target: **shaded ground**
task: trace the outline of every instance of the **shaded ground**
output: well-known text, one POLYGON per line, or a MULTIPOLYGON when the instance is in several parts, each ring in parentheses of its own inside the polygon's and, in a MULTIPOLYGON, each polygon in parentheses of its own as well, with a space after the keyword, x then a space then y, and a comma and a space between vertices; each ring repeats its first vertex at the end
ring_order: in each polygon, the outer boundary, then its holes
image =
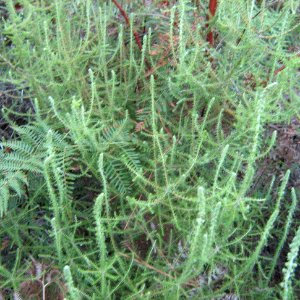
POLYGON ((288 169, 291 171, 289 186, 298 189, 300 188, 300 167, 299 163, 300 159, 300 122, 298 118, 294 118, 290 124, 269 124, 266 128, 266 138, 270 138, 273 132, 277 130, 277 139, 275 145, 267 157, 260 161, 256 177, 256 181, 254 189, 261 188, 267 188, 272 179, 273 176, 276 176, 278 182, 282 178, 288 169))
POLYGON ((9 140, 13 135, 12 122, 18 124, 16 125, 21 125, 26 123, 29 117, 33 111, 33 106, 31 101, 26 95, 26 90, 21 88, 19 89, 14 85, 10 83, 0 82, 0 108, 1 106, 0 115, 0 140, 4 138, 9 140))
MULTIPOLYGON (((276 228, 284 228, 286 222, 291 202, 291 189, 294 187, 299 199, 300 185, 300 119, 294 118, 290 124, 270 124, 266 127, 265 134, 265 138, 270 138, 273 132, 277 130, 277 139, 273 148, 267 156, 259 162, 257 171, 255 183, 253 187, 253 192, 266 191, 269 189, 273 176, 275 180, 271 193, 275 195, 277 190, 281 183, 281 181, 287 171, 290 170, 290 177, 284 199, 282 201, 281 210, 277 222, 276 228)), ((285 267, 285 265, 290 248, 289 248, 297 228, 292 224, 291 229, 287 237, 287 241, 284 245, 277 262, 272 279, 272 284, 275 285, 282 283, 282 271, 285 267)), ((282 236, 275 233, 263 251, 264 256, 272 258, 277 248, 282 236)), ((266 219, 269 218, 274 208, 276 199, 274 195, 263 210, 263 214, 266 219)), ((298 202, 293 218, 294 222, 300 219, 300 208, 298 202)), ((295 277, 300 278, 300 269, 298 266, 295 271, 295 277)))

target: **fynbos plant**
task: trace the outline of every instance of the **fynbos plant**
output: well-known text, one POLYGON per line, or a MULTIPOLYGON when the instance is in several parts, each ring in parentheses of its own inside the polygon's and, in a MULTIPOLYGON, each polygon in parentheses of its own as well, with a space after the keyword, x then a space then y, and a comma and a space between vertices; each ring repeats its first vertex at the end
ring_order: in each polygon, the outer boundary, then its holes
POLYGON ((28 96, 34 104, 34 115, 7 109, 6 122, 14 133, 2 140, 0 149, 0 236, 2 240, 0 266, 0 289, 17 291, 26 274, 26 260, 31 255, 47 260, 63 274, 69 299, 189 299, 212 299, 234 295, 241 298, 288 299, 297 294, 299 283, 294 275, 298 250, 298 220, 292 216, 297 210, 297 190, 291 190, 290 171, 263 187, 256 183, 257 170, 276 142, 276 132, 265 135, 265 129, 269 123, 289 122, 299 107, 297 92, 297 59, 290 49, 294 46, 299 22, 294 1, 289 0, 275 9, 266 1, 148 1, 146 6, 140 1, 86 1, 62 0, 34 2, 27 0, 22 1, 22 11, 15 10, 14 1, 8 0, 5 5, 8 14, 0 25, 2 34, 10 38, 11 46, 1 44, 1 81, 26 86, 28 96), (22 114, 22 123, 12 116, 22 114), (281 268, 283 256, 287 268, 281 268))

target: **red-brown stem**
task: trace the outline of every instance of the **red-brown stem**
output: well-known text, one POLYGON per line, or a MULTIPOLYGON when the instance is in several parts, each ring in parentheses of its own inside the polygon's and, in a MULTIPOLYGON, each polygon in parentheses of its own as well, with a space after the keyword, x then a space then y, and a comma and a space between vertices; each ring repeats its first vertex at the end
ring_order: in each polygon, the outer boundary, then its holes
POLYGON ((282 71, 282 70, 286 68, 286 66, 284 65, 274 71, 274 75, 276 75, 282 71))
POLYGON ((217 0, 210 0, 209 6, 209 10, 212 16, 214 16, 216 12, 217 7, 218 3, 217 5, 217 0))
MULTIPOLYGON (((116 1, 118 0, 112 0, 112 1, 119 10, 122 15, 124 18, 127 25, 131 25, 130 24, 129 18, 127 14, 120 4, 116 1)), ((142 50, 142 44, 138 34, 136 31, 133 31, 134 36, 137 44, 140 50, 142 50)))
MULTIPOLYGON (((287 67, 284 65, 274 71, 274 74, 275 76, 287 67)), ((299 53, 295 56, 300 57, 300 53, 299 53)))
MULTIPOLYGON (((216 11, 218 4, 217 0, 210 0, 209 5, 209 11, 208 20, 209 20, 213 17, 215 16, 216 11)), ((212 47, 214 44, 214 36, 212 31, 209 31, 208 35, 207 33, 207 40, 212 47)))

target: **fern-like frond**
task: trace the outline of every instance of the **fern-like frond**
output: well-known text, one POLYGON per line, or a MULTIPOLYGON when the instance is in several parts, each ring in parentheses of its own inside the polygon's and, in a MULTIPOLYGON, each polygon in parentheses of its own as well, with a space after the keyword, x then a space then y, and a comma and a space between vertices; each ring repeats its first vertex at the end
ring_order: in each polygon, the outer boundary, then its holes
POLYGON ((13 172, 6 172, 4 178, 0 179, 0 217, 1 219, 6 212, 7 212, 9 205, 9 200, 13 195, 17 195, 20 199, 24 194, 26 184, 27 186, 28 184, 27 177, 25 173, 21 171, 17 171, 13 172))
POLYGON ((125 194, 130 191, 131 179, 130 175, 129 175, 127 170, 124 170, 124 164, 119 160, 112 158, 109 157, 104 163, 104 168, 106 175, 108 179, 108 184, 111 184, 116 190, 118 192, 121 194, 125 194))

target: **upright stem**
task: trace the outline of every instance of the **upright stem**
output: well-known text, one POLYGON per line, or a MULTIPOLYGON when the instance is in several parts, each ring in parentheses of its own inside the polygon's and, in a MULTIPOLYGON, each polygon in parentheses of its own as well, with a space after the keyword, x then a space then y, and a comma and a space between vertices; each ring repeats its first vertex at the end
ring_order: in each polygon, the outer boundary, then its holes
POLYGON ((214 16, 217 8, 218 3, 217 5, 217 0, 210 0, 209 7, 210 12, 212 16, 214 16))
MULTIPOLYGON (((124 18, 127 25, 131 25, 130 24, 129 18, 127 14, 120 4, 119 4, 117 0, 112 0, 112 1, 119 10, 122 15, 124 18)), ((133 33, 137 44, 140 50, 142 50, 142 44, 138 34, 135 30, 133 33)))
MULTIPOLYGON (((209 9, 208 20, 211 20, 215 15, 218 4, 217 0, 210 0, 209 5, 209 9)), ((207 40, 212 47, 214 44, 214 36, 212 31, 211 29, 207 35, 207 40)))

